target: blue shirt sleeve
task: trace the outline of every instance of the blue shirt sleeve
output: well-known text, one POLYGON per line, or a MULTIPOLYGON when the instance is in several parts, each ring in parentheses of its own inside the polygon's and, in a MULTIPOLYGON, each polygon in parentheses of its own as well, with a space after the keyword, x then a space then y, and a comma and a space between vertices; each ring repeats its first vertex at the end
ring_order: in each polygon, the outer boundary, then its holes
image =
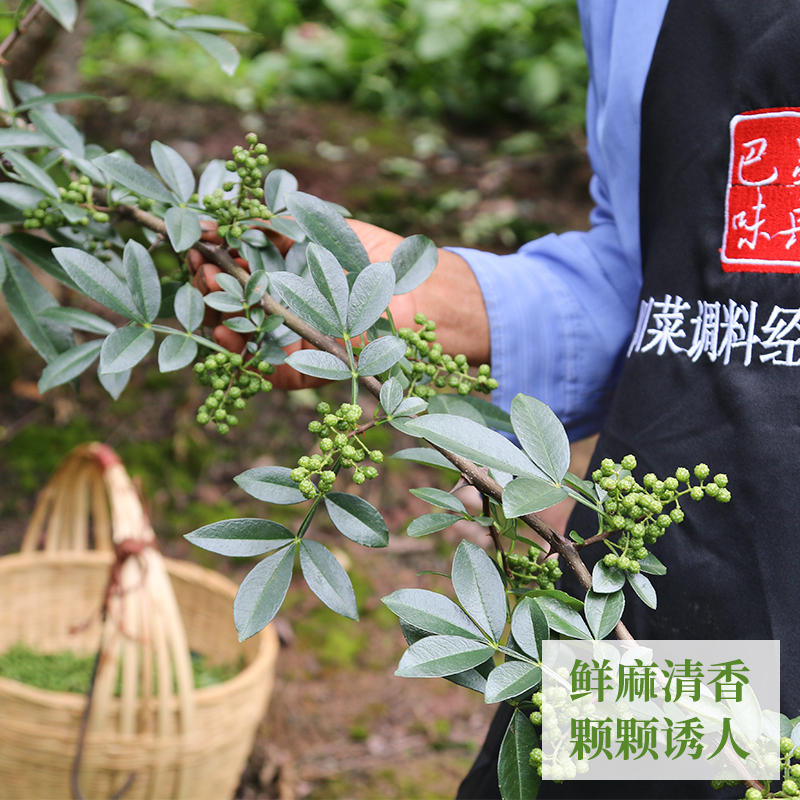
POLYGON ((535 396, 551 406, 564 423, 572 440, 599 431, 615 386, 634 325, 641 282, 638 200, 640 119, 641 98, 651 58, 668 0, 585 0, 580 5, 582 27, 591 76, 587 104, 587 148, 594 172, 590 188, 596 206, 590 215, 590 231, 551 234, 523 246, 516 254, 503 256, 462 248, 451 248, 468 261, 479 282, 489 316, 493 375, 500 384, 492 399, 507 411, 514 396, 520 392, 535 396))

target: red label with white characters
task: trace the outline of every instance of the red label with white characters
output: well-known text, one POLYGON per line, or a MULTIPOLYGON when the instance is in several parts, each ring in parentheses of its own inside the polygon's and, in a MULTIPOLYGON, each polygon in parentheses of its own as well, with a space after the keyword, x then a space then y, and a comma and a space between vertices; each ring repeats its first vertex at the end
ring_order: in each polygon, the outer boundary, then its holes
POLYGON ((730 123, 731 149, 726 201, 725 231, 721 251, 722 266, 724 271, 800 272, 800 108, 781 108, 749 112, 735 116, 730 123))

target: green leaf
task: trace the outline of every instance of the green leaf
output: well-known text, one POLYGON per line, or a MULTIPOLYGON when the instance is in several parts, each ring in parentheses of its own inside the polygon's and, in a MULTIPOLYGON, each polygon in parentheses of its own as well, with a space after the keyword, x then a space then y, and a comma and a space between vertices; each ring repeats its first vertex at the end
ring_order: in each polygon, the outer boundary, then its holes
MULTIPOLYGON (((306 240, 306 234, 300 225, 291 218, 283 216, 277 216, 270 219, 269 224, 276 232, 280 233, 297 242, 302 242, 306 240)), ((291 270, 297 274, 300 274, 301 270, 300 268, 291 270)), ((290 255, 287 255, 287 268, 289 268, 290 255)), ((293 247, 289 253, 294 253, 296 247, 293 247)))
POLYGON ((48 291, 33 277, 25 266, 4 248, 0 248, 0 258, 5 268, 5 278, 2 286, 9 312, 22 333, 40 355, 49 362, 75 345, 71 330, 66 326, 44 318, 41 313, 48 309, 57 307, 58 303, 48 291))
POLYGON ((155 333, 150 329, 136 325, 120 328, 104 340, 100 355, 100 371, 104 373, 122 372, 135 366, 147 355, 155 342, 155 333))
POLYGON ((643 572, 657 576, 666 574, 667 568, 658 558, 651 553, 650 553, 643 559, 639 560, 641 572, 643 572))
POLYGON ((535 589, 524 591, 524 595, 531 598, 544 597, 553 598, 578 611, 582 611, 583 607, 583 602, 560 590, 552 589, 549 590, 535 589))
POLYGON ((415 235, 405 239, 396 247, 391 256, 391 264, 394 270, 396 280, 394 290, 395 295, 407 293, 418 286, 428 278, 435 268, 438 261, 438 251, 435 244, 425 236, 415 235))
POLYGON ((800 747, 800 723, 797 723, 793 728, 790 737, 797 747, 800 747))
POLYGON ((510 417, 507 413, 492 403, 477 397, 469 396, 460 396, 456 394, 436 394, 429 402, 429 413, 445 413, 468 418, 494 429, 508 433, 513 433, 510 417))
POLYGON ((779 714, 780 724, 780 738, 791 738, 791 734, 793 729, 793 725, 791 720, 784 714, 779 714))
POLYGON ((131 375, 132 370, 127 370, 117 373, 102 373, 98 372, 98 378, 101 384, 113 399, 117 400, 127 385, 131 375))
POLYGON ((49 147, 55 143, 43 133, 36 131, 32 131, 14 128, 0 129, 0 150, 4 150, 8 148, 19 148, 24 149, 38 147, 49 147))
POLYGON ((395 410, 392 416, 399 417, 409 416, 422 413, 427 409, 427 402, 421 398, 417 397, 409 397, 401 401, 401 402, 395 410))
POLYGON ((69 122, 57 112, 47 109, 31 110, 29 117, 38 130, 51 138, 54 142, 67 150, 73 156, 81 159, 85 156, 83 135, 69 122))
POLYGON ((569 441, 563 426, 549 406, 534 398, 519 393, 511 403, 511 419, 514 431, 524 450, 540 470, 553 482, 560 483, 568 470, 570 459, 569 441))
POLYGON ((460 517, 451 514, 439 513, 433 513, 431 514, 426 514, 412 521, 407 528, 407 533, 410 537, 417 538, 442 530, 448 527, 458 521, 460 517))
POLYGON ((325 605, 335 612, 345 617, 355 620, 359 619, 355 595, 351 582, 347 573, 332 553, 318 542, 304 539, 299 544, 301 569, 308 586, 325 605))
POLYGON ((294 175, 282 169, 275 169, 270 172, 265 179, 264 188, 264 204, 274 213, 284 210, 286 206, 285 198, 287 194, 297 191, 298 186, 298 182, 294 175))
MULTIPOLYGON (((74 290, 79 291, 78 286, 61 266, 52 254, 53 244, 41 237, 21 232, 15 232, 3 236, 4 242, 53 277, 74 290)), ((36 205, 35 201, 30 205, 36 205)))
POLYGON ((541 683, 541 668, 521 661, 509 661, 495 667, 490 673, 487 679, 485 691, 485 703, 490 704, 517 697, 529 692, 541 683))
POLYGON ((351 374, 349 367, 337 357, 329 353, 308 349, 296 351, 288 356, 285 362, 301 373, 329 380, 340 380, 350 378, 351 374))
POLYGON ((83 331, 105 335, 112 333, 117 329, 114 324, 96 315, 81 309, 67 308, 54 306, 39 312, 41 316, 60 325, 83 331))
POLYGON ((406 343, 394 336, 384 336, 370 342, 362 351, 358 359, 358 374, 368 376, 377 375, 389 369, 404 356, 406 349, 406 343))
POLYGON ((463 503, 456 497, 448 492, 431 487, 425 487, 417 489, 411 489, 409 493, 433 505, 453 511, 462 514, 466 514, 466 509, 463 503))
POLYGON ((656 609, 657 605, 657 597, 655 589, 652 584, 646 576, 639 573, 637 574, 626 572, 626 577, 629 583, 642 601, 650 608, 656 609))
POLYGON ((195 190, 195 180, 191 169, 188 164, 179 153, 172 148, 154 140, 151 144, 151 155, 155 166, 160 175, 169 188, 179 197, 182 202, 187 202, 195 190))
POLYGON ((198 352, 198 344, 189 334, 177 333, 167 336, 161 343, 158 353, 158 363, 160 372, 164 373, 181 369, 194 361, 198 352))
POLYGON ((35 206, 41 200, 45 198, 45 193, 31 186, 19 183, 7 182, 0 182, 0 200, 9 204, 19 209, 23 209, 35 206))
POLYGON ((51 177, 37 165, 25 156, 12 150, 6 150, 3 155, 4 159, 9 161, 22 182, 40 190, 51 197, 58 198, 59 194, 57 186, 51 177))
POLYGON ((271 467, 260 467, 248 470, 236 476, 234 480, 243 490, 256 499, 281 505, 289 505, 302 502, 306 499, 297 487, 297 483, 290 478, 291 470, 285 467, 269 466, 271 467))
POLYGON ((191 543, 208 551, 231 557, 253 557, 278 549, 295 540, 295 535, 283 525, 272 521, 255 518, 244 518, 220 521, 202 527, 184 536, 191 543))
POLYGON ((234 620, 240 642, 262 630, 272 620, 282 604, 288 590, 292 575, 295 547, 289 546, 262 560, 245 578, 239 588, 233 606, 234 620))
POLYGON ((285 272, 271 274, 270 284, 273 291, 277 290, 284 304, 304 320, 312 325, 324 334, 334 336, 342 334, 336 313, 329 303, 314 285, 297 275, 285 272))
POLYGON ((431 414, 407 424, 407 431, 412 435, 419 436, 434 444, 471 460, 480 465, 497 469, 517 475, 544 477, 523 452, 502 435, 474 421, 445 414, 431 414))
POLYGON ((94 163, 105 173, 123 186, 137 194, 170 205, 174 202, 172 197, 163 185, 147 170, 135 163, 114 155, 107 155, 94 159, 94 163))
POLYGON ((191 332, 195 330, 201 325, 205 311, 205 306, 201 292, 189 284, 183 284, 176 292, 174 304, 175 315, 180 323, 187 331, 191 332))
POLYGON ((224 291, 216 291, 204 296, 204 304, 216 310, 226 313, 234 313, 241 312, 244 307, 243 301, 237 300, 231 295, 224 291))
POLYGON ((225 320, 223 321, 223 325, 234 331, 245 334, 251 333, 257 330, 257 327, 249 320, 243 317, 234 317, 236 318, 225 320))
POLYGON ((622 589, 612 593, 598 593, 591 590, 587 592, 584 604, 584 612, 595 639, 603 639, 614 630, 622 615, 625 605, 624 593, 622 589))
POLYGON ((429 448, 406 448, 391 455, 390 457, 399 460, 406 460, 437 468, 450 470, 456 472, 459 470, 445 457, 437 451, 429 448))
POLYGON ((531 751, 540 745, 538 736, 526 713, 516 709, 502 742, 498 758, 498 779, 502 800, 532 800, 538 796, 541 779, 535 768, 531 766, 529 760, 531 751))
POLYGON ((576 639, 589 639, 593 638, 583 619, 577 612, 561 601, 552 597, 540 596, 534 599, 543 612, 551 629, 557 632, 576 639))
MULTIPOLYGON (((79 91, 74 92, 66 92, 42 93, 36 96, 31 97, 15 107, 15 112, 20 113, 28 110, 46 105, 51 105, 59 102, 75 100, 100 100, 105 102, 106 98, 96 94, 79 91)), ((38 144, 32 144, 28 146, 38 146, 38 144)), ((0 146, 4 143, 0 140, 0 146)), ((49 144, 49 141, 42 144, 49 144)), ((16 87, 19 82, 15 82, 16 87)))
POLYGON ((479 546, 463 540, 458 547, 454 558, 452 570, 452 581, 457 598, 464 609, 482 630, 493 637, 494 641, 500 641, 506 623, 507 609, 505 590, 502 579, 494 562, 479 546))
POLYGON ((160 280, 152 258, 146 249, 133 239, 129 239, 125 246, 123 253, 123 264, 126 282, 136 306, 142 317, 148 322, 152 322, 157 316, 161 303, 161 289, 160 280))
POLYGON ((177 19, 173 23, 174 27, 180 30, 188 30, 186 29, 242 33, 247 34, 252 33, 248 27, 236 21, 222 17, 198 14, 177 19))
POLYGON ((359 272, 369 266, 369 257, 358 237, 340 214, 334 211, 322 200, 311 195, 296 191, 284 193, 284 197, 287 208, 293 217, 311 241, 329 250, 344 269, 350 272, 359 272))
POLYGON ((384 547, 388 545, 389 539, 389 533, 386 524, 381 515, 370 503, 355 495, 344 493, 331 492, 325 496, 325 505, 332 522, 339 532, 356 543, 369 547, 384 547))
POLYGON ((103 342, 102 340, 93 340, 76 346, 60 354, 45 366, 38 384, 39 393, 44 393, 50 389, 68 382, 84 372, 98 358, 103 342))
POLYGON ((356 336, 362 333, 375 323, 386 310, 393 295, 394 281, 394 273, 389 262, 381 262, 368 266, 359 273, 352 287, 347 314, 347 327, 349 336, 356 336))
POLYGON ((511 623, 511 632, 516 643, 523 652, 532 657, 538 659, 542 658, 542 650, 541 645, 542 641, 549 639, 549 627, 545 615, 533 598, 525 597, 516 606, 513 613, 511 623))
POLYGON ((346 324, 349 294, 348 284, 343 269, 332 253, 324 248, 312 242, 308 247, 306 252, 310 274, 317 288, 336 315, 338 332, 344 332, 346 324))
POLYGON ((86 295, 113 311, 131 319, 139 319, 140 315, 130 291, 111 271, 107 265, 85 252, 76 248, 61 247, 52 249, 52 253, 68 274, 86 295))
POLYGON ((42 7, 63 27, 68 31, 72 31, 78 12, 76 0, 39 0, 42 7))
POLYGON ((173 206, 167 210, 164 218, 170 243, 175 251, 179 253, 189 249, 200 240, 202 233, 198 214, 191 209, 173 206))
POLYGON ((269 284, 267 272, 263 270, 254 270, 248 280, 244 290, 244 297, 248 305, 253 305, 259 302, 266 292, 269 284))
POLYGON ((230 295, 236 300, 241 303, 244 299, 244 289, 237 279, 231 275, 223 273, 219 273, 216 277, 219 285, 223 291, 230 295))
POLYGON ((422 589, 401 589, 382 599, 383 603, 402 620, 417 628, 432 634, 454 635, 483 641, 485 637, 459 606, 442 594, 422 589))
POLYGON ((510 481, 504 488, 502 498, 503 510, 507 518, 513 518, 540 511, 553 506, 568 496, 567 492, 560 486, 555 486, 549 481, 533 477, 521 477, 510 481))
POLYGON ((152 18, 156 16, 156 12, 154 7, 155 3, 155 0, 124 0, 129 4, 143 11, 148 17, 152 18))
POLYGON ((477 667, 493 655, 494 648, 482 642, 460 636, 446 635, 433 635, 424 638, 409 647, 402 657, 395 675, 402 677, 442 677, 462 672, 477 667))
POLYGON ((203 48, 218 64, 227 75, 233 76, 240 62, 240 56, 237 50, 231 43, 219 36, 200 31, 184 29, 182 32, 203 48))
POLYGON ((380 402, 383 409, 387 415, 391 415, 399 405, 403 398, 403 389, 399 381, 395 377, 390 377, 387 381, 382 384, 380 391, 380 402))
POLYGON ((620 590, 625 584, 625 573, 615 567, 609 567, 601 560, 595 564, 592 574, 592 590, 598 594, 609 594, 620 590))

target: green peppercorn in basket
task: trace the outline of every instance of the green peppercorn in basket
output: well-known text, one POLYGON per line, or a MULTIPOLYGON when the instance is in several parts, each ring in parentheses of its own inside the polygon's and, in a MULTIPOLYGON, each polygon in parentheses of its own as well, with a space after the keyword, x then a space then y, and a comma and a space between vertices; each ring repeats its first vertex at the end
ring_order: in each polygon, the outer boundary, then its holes
MULTIPOLYGON (((114 452, 103 445, 81 445, 65 462, 40 497, 20 554, 0 558, 0 653, 20 642, 43 653, 70 649, 83 656, 101 651, 78 773, 79 790, 90 800, 110 798, 135 774, 125 800, 196 800, 232 797, 248 757, 272 687, 278 642, 271 628, 240 645, 229 619, 236 588, 227 578, 192 564, 162 558, 134 487, 114 452), (244 668, 232 679, 200 689, 194 689, 190 650, 215 663, 245 662, 244 668), (93 537, 97 551, 85 549, 93 537)), ((86 695, 49 691, 0 677, 0 800, 72 797, 70 782, 87 701, 86 695)))

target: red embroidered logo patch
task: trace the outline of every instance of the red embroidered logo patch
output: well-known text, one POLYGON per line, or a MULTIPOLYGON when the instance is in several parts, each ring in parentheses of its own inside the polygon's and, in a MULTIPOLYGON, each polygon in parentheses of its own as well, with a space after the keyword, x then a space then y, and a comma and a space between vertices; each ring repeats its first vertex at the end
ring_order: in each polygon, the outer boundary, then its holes
POLYGON ((730 160, 726 199, 725 229, 721 255, 723 271, 800 272, 800 108, 781 108, 749 112, 735 116, 730 123, 731 141, 730 160))

